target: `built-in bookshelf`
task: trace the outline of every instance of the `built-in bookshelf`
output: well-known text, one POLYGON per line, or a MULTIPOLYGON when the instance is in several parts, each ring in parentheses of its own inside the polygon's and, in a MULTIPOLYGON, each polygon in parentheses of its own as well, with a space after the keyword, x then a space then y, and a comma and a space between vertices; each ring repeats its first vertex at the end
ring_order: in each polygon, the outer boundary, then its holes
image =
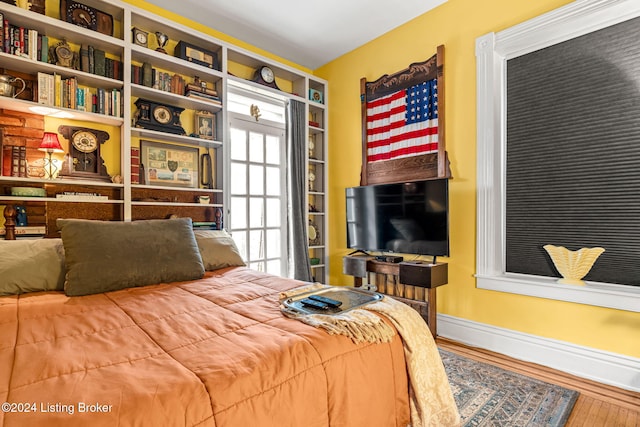
MULTIPOLYGON (((223 151, 228 140, 228 121, 225 103, 229 81, 240 82, 278 96, 304 102, 309 116, 307 131, 309 176, 306 196, 309 201, 308 219, 317 231, 315 239, 310 239, 309 251, 315 280, 324 282, 328 276, 327 249, 327 82, 307 73, 239 47, 129 4, 115 0, 87 0, 83 2, 99 19, 93 30, 61 15, 58 7, 47 9, 44 14, 1 2, 2 44, 0 50, 1 73, 24 80, 28 90, 16 97, 0 96, 0 109, 17 123, 22 117, 22 130, 3 127, 2 146, 26 146, 27 174, 0 171, 0 205, 23 205, 35 213, 29 226, 44 226, 48 237, 56 236, 54 218, 59 216, 127 221, 145 218, 163 218, 171 215, 188 216, 199 222, 222 220, 222 225, 233 213, 228 209, 223 151), (102 157, 85 161, 104 161, 111 182, 84 176, 45 179, 43 172, 45 153, 37 150, 43 130, 53 132, 61 124, 108 133, 110 137, 101 143, 102 157), (271 68, 281 89, 270 88, 253 81, 254 71, 263 66, 271 68), (156 156, 163 154, 186 156, 178 172, 156 156), (36 196, 12 196, 12 189, 24 187, 45 190, 36 196), (30 136, 21 139, 12 133, 30 136)), ((71 159, 73 140, 58 136, 65 153, 52 154, 58 168, 63 161, 84 161, 81 151, 71 159)), ((14 160, 0 153, 2 165, 14 160)), ((16 91, 22 85, 16 80, 16 91)))

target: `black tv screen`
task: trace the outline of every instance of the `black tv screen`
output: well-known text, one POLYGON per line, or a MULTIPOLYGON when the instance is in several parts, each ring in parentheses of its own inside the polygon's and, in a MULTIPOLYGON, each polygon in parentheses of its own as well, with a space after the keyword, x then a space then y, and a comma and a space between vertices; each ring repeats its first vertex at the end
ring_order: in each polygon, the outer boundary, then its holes
POLYGON ((449 256, 448 207, 448 178, 392 184, 384 184, 346 188, 347 244, 349 248, 358 250, 402 253, 437 256, 449 256))

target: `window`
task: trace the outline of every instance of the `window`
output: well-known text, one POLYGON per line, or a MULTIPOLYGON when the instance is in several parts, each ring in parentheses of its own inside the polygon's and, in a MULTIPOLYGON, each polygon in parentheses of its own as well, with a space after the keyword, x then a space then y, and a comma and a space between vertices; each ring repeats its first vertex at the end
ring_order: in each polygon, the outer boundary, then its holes
MULTIPOLYGON (((523 181, 514 187, 520 172, 517 162, 528 156, 524 163, 545 171, 545 155, 553 156, 552 150, 537 150, 535 156, 526 144, 517 145, 518 138, 527 141, 515 131, 526 125, 527 117, 518 118, 518 103, 526 106, 527 100, 514 98, 518 83, 513 77, 520 72, 519 79, 532 78, 532 85, 545 85, 547 81, 539 81, 526 72, 528 60, 536 56, 530 53, 636 18, 640 15, 640 4, 632 1, 606 2, 587 1, 572 4, 497 34, 489 34, 477 39, 478 103, 478 205, 477 285, 482 288, 635 311, 640 311, 640 287, 601 282, 605 275, 585 287, 558 284, 541 264, 531 269, 526 263, 526 251, 518 254, 518 231, 523 237, 527 235, 526 219, 530 212, 519 213, 537 208, 530 201, 514 204, 527 187, 539 186, 540 182, 523 181), (514 146, 509 145, 509 138, 514 138, 514 146)), ((531 179, 536 172, 530 169, 519 177, 531 179)), ((556 132, 548 137, 567 137, 556 132)), ((635 228, 640 227, 640 219, 635 218, 635 228)), ((565 168, 564 173, 571 173, 571 168, 565 168)))

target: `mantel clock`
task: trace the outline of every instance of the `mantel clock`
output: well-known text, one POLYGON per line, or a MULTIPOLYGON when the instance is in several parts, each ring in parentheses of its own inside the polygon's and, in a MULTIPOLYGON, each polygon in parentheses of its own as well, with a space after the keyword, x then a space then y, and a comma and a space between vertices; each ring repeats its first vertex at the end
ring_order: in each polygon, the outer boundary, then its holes
POLYGON ((93 179, 107 181, 111 181, 100 153, 101 146, 110 136, 107 132, 84 127, 68 126, 62 126, 58 127, 58 132, 69 141, 69 152, 65 156, 59 177, 82 179, 93 179))
POLYGON ((135 102, 137 109, 134 115, 134 127, 182 135, 186 134, 185 130, 181 126, 180 115, 184 108, 158 103, 154 101, 138 98, 135 102))

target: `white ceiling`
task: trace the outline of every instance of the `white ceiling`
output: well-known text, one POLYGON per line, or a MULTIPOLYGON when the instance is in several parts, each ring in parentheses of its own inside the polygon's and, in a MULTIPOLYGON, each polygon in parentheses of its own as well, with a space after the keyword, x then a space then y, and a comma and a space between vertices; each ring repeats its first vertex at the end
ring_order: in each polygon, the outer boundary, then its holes
POLYGON ((311 2, 296 0, 272 0, 268 1, 246 0, 148 0, 148 2, 185 17, 313 70, 428 11, 447 0, 318 0, 311 2))

